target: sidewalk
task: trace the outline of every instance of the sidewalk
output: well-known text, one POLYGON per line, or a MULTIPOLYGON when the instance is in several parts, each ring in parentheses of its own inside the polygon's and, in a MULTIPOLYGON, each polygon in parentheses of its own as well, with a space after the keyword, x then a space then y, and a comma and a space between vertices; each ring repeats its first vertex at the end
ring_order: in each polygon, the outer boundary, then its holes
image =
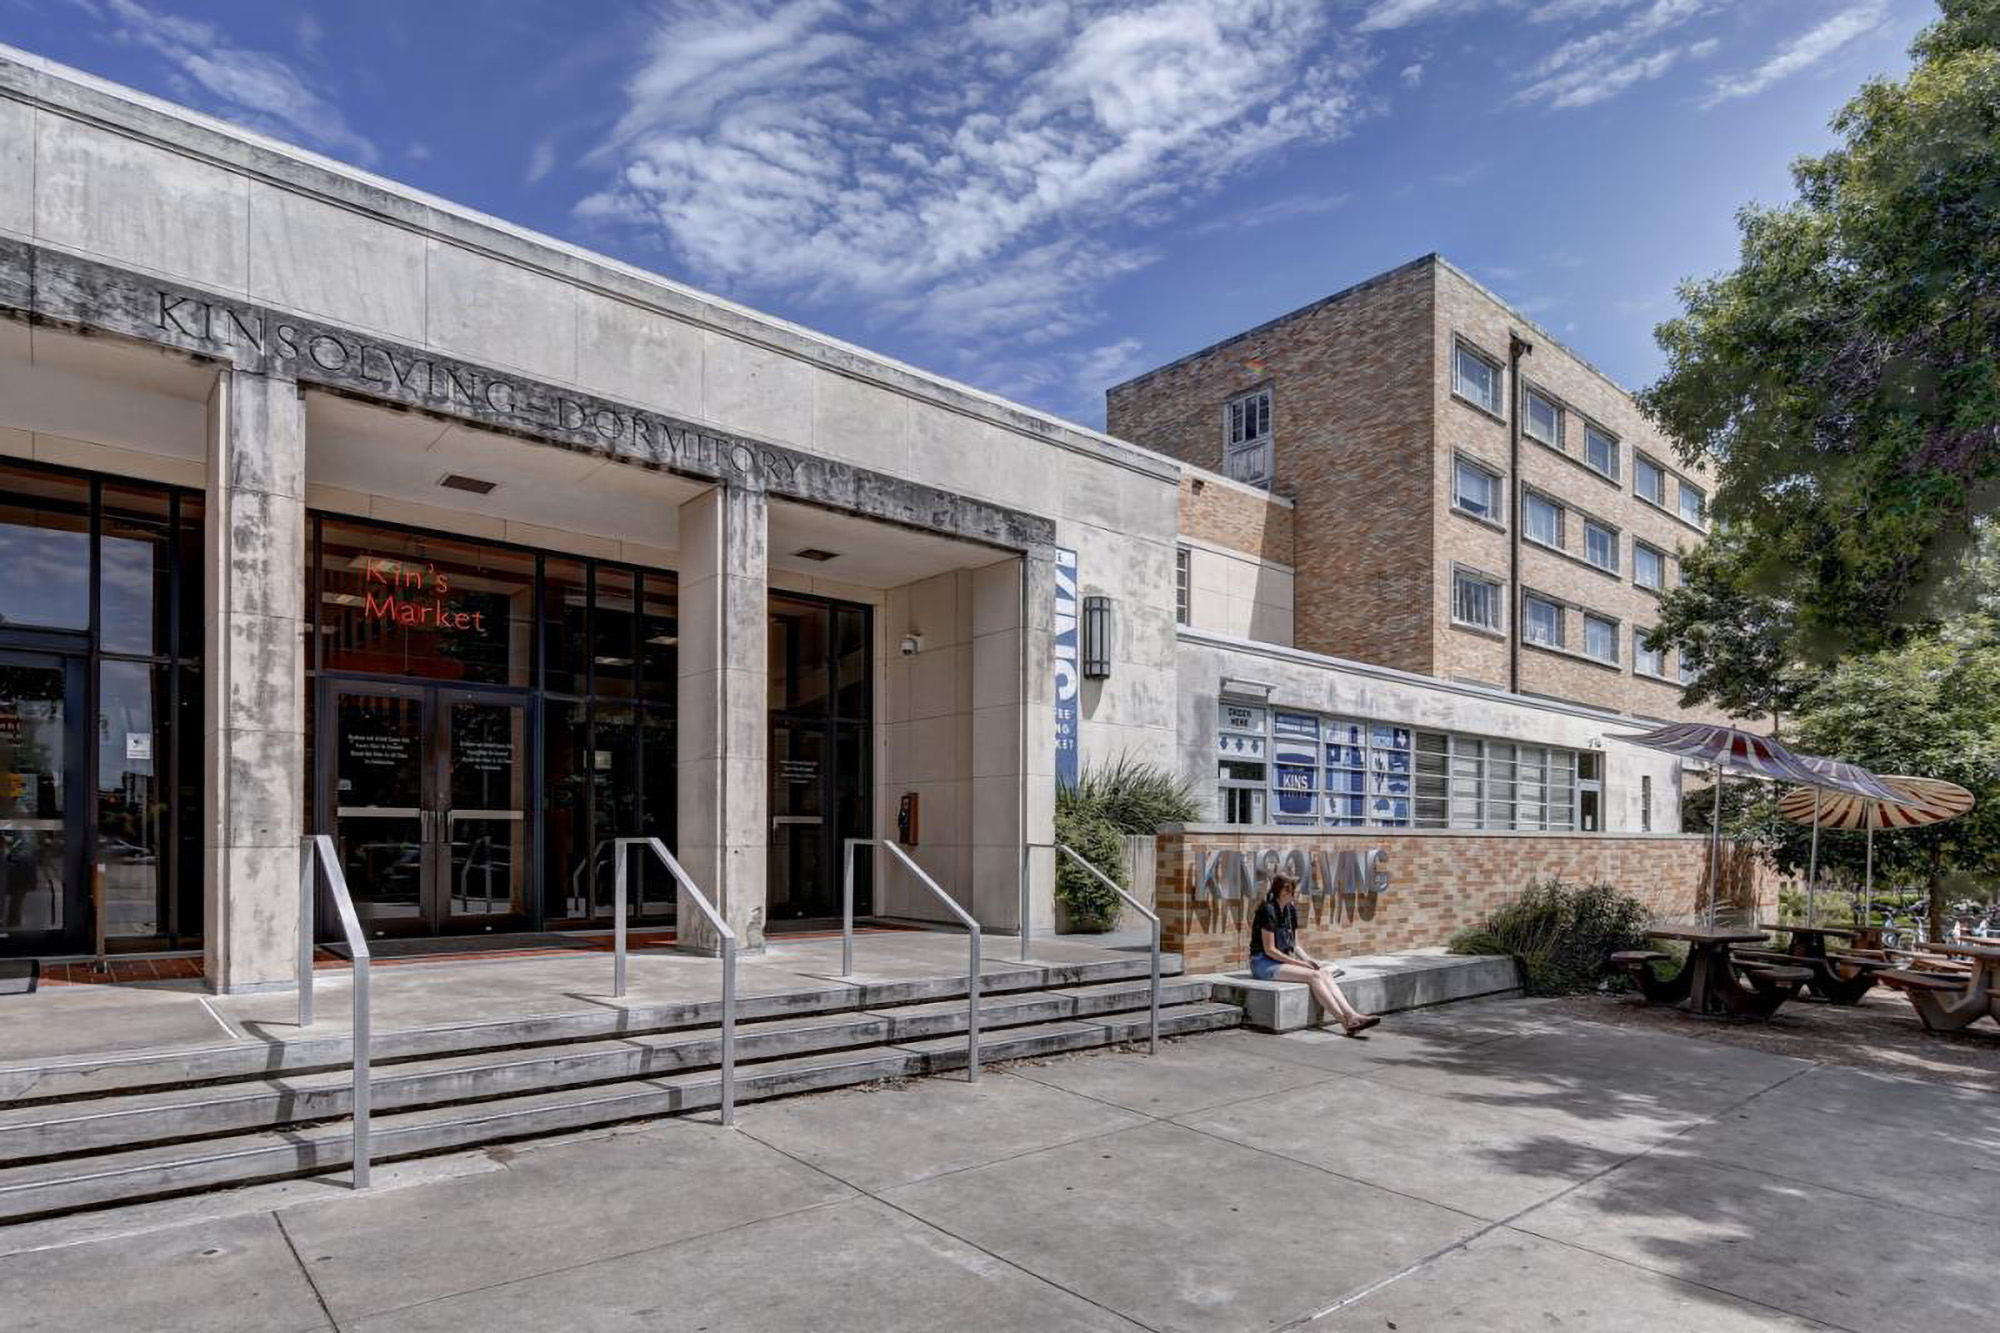
POLYGON ((1991 1181, 2000 1169, 2000 1112, 1986 1095, 1656 1033, 1575 1021, 1547 1002, 1506 1000, 1393 1017, 1368 1040, 1231 1032, 1165 1043, 1159 1056, 1103 1052, 995 1067, 977 1086, 946 1078, 750 1104, 733 1132, 689 1119, 385 1166, 366 1196, 333 1181, 299 1181, 0 1229, 0 1303, 10 1326, 40 1330, 687 1330, 1355 1330, 1895 1330, 1987 1327, 2000 1303, 2000 1278, 1990 1261, 1991 1181))

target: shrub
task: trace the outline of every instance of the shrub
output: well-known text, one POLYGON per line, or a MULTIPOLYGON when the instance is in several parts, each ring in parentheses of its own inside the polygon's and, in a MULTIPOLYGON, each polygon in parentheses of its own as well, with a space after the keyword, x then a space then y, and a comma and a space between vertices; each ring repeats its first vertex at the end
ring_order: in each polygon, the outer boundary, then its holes
POLYGON ((1593 989, 1611 973, 1608 956, 1615 951, 1645 947, 1644 929, 1650 915, 1642 903, 1602 883, 1575 885, 1551 879, 1531 883, 1519 899, 1497 910, 1487 922, 1455 932, 1449 945, 1452 952, 1470 954, 1509 954, 1520 960, 1525 993, 1539 996, 1562 995, 1593 989))
MULTIPOLYGON (((1129 886, 1124 859, 1124 840, 1119 828, 1099 811, 1074 799, 1066 801, 1059 796, 1055 816, 1055 837, 1123 887, 1129 886)), ((1124 904, 1118 895, 1067 857, 1058 853, 1056 894, 1068 913, 1071 930, 1091 932, 1109 931, 1115 923, 1124 904)))
POLYGON ((1085 770, 1071 799, 1104 815, 1122 834, 1153 835, 1163 824, 1190 823, 1199 818, 1199 807, 1186 780, 1162 765, 1141 761, 1123 754, 1110 765, 1085 770))

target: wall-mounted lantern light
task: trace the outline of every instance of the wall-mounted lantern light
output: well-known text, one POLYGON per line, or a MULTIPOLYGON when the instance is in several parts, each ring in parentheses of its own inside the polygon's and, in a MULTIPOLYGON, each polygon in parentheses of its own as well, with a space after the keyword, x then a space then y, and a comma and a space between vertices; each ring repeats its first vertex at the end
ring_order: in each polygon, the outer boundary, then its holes
POLYGON ((1089 595, 1082 598, 1082 665, 1084 678, 1096 680, 1107 679, 1111 673, 1110 650, 1110 598, 1100 595, 1089 595))

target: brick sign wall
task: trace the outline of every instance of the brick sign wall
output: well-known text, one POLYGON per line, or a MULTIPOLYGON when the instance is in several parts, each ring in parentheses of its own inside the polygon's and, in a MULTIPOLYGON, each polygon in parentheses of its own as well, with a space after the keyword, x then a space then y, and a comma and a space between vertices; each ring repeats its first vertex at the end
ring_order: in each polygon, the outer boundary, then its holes
MULTIPOLYGON (((1332 958, 1442 946, 1460 927, 1476 924, 1535 880, 1556 877, 1572 882, 1604 881, 1643 901, 1661 918, 1693 915, 1706 903, 1709 843, 1698 836, 1637 837, 1364 831, 1348 834, 1248 828, 1223 832, 1163 832, 1156 841, 1156 892, 1165 949, 1180 953, 1192 974, 1245 968, 1249 925, 1267 883, 1268 853, 1324 871, 1323 896, 1301 898, 1302 943, 1316 956, 1332 958), (1234 897, 1222 883, 1203 884, 1204 871, 1224 869, 1212 856, 1235 851, 1257 866, 1234 897)), ((1749 855, 1725 847, 1723 902, 1775 908, 1776 884, 1749 855)))

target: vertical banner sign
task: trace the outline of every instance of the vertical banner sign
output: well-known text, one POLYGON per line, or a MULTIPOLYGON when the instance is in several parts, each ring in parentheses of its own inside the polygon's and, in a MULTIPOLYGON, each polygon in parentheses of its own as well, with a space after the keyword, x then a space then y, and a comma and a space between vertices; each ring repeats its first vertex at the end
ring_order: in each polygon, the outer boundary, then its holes
POLYGON ((1055 555, 1054 621, 1053 648, 1056 776, 1059 787, 1075 787, 1078 781, 1079 699, 1079 610, 1077 556, 1075 551, 1057 548, 1055 555))

